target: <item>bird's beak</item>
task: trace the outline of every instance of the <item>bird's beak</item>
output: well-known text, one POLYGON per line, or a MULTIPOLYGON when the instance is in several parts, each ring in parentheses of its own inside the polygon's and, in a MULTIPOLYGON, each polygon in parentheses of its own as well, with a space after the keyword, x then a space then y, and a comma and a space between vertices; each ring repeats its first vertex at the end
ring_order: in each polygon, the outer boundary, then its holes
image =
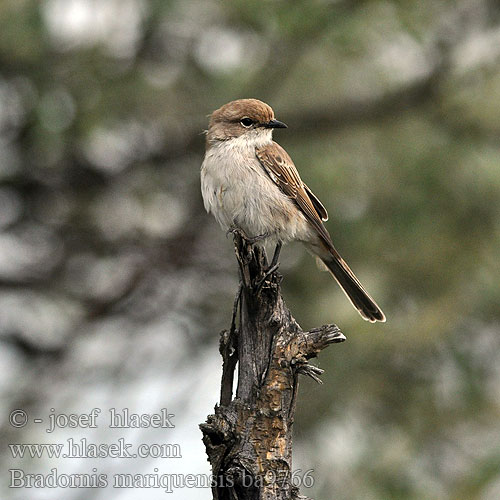
POLYGON ((280 121, 276 120, 273 119, 266 123, 264 123, 264 127, 267 128, 287 128, 287 125, 284 123, 280 121))

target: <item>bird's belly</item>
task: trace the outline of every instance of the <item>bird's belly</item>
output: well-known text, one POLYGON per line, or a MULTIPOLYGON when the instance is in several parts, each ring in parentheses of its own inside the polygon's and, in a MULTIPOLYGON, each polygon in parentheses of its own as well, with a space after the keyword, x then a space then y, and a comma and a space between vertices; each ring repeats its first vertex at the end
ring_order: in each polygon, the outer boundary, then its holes
POLYGON ((302 239, 310 230, 304 217, 290 198, 283 194, 280 190, 262 169, 257 160, 251 169, 247 166, 236 169, 232 167, 233 174, 229 175, 224 169, 219 168, 216 172, 210 173, 206 172, 202 181, 203 195, 206 207, 215 217, 225 230, 235 227, 241 229, 250 237, 265 235, 269 238, 286 242, 295 239, 302 239))

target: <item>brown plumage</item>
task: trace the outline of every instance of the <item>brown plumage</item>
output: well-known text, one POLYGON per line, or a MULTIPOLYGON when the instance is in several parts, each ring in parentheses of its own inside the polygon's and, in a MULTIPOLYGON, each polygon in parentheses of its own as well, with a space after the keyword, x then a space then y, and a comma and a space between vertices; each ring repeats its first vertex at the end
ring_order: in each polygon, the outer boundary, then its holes
POLYGON ((239 100, 230 102, 212 113, 211 116, 209 127, 218 122, 238 122, 244 117, 248 117, 259 123, 264 123, 268 122, 274 118, 274 113, 271 107, 262 101, 255 99, 241 99, 239 100))
POLYGON ((241 99, 227 104, 218 109, 211 114, 210 119, 206 143, 207 148, 218 141, 224 141, 233 138, 239 137, 249 130, 242 127, 241 122, 241 118, 249 118, 252 122, 261 124, 268 123, 274 119, 274 113, 271 107, 261 101, 254 99, 241 99))
POLYGON ((380 321, 385 321, 385 315, 366 291, 352 271, 335 248, 328 232, 323 223, 329 218, 326 210, 319 200, 303 182, 293 162, 288 154, 279 144, 273 142, 269 145, 256 149, 257 157, 266 170, 273 182, 289 197, 295 202, 302 213, 317 232, 322 244, 321 253, 316 252, 340 285, 350 300, 364 318, 371 322, 380 321))

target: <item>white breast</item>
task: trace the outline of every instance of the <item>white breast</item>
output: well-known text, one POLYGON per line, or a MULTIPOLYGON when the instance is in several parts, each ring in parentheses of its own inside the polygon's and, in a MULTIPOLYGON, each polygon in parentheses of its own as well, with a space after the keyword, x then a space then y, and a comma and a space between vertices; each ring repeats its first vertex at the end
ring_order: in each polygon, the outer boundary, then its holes
MULTIPOLYGON (((267 234, 272 239, 287 241, 294 239, 305 239, 310 230, 305 218, 291 199, 285 196, 264 170, 255 154, 256 142, 242 136, 222 142, 208 149, 201 170, 201 182, 202 194, 206 210, 213 214, 224 230, 234 227, 240 228, 250 237, 267 234)), ((270 137, 265 139, 270 143, 270 137)))

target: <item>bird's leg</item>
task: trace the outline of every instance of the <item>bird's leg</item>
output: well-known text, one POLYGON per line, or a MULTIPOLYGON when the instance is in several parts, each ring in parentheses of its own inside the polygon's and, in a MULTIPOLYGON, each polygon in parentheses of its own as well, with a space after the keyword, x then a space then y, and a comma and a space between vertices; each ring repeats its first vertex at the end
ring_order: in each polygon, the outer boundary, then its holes
POLYGON ((279 265, 278 261, 280 253, 282 246, 282 242, 278 241, 276 246, 275 249, 272 260, 270 264, 267 272, 273 272, 278 269, 279 265))
POLYGON ((257 289, 258 290, 260 289, 267 278, 279 268, 279 264, 278 261, 280 253, 282 246, 282 242, 278 241, 274 252, 272 260, 270 264, 265 272, 264 276, 256 283, 257 289))
MULTIPOLYGON (((252 237, 249 237, 244 230, 233 224, 226 233, 226 236, 233 233, 233 238, 235 245, 235 250, 237 255, 237 259, 242 261, 245 266, 250 263, 255 253, 253 246, 259 241, 266 239, 270 235, 266 233, 252 237), (242 246, 240 250, 245 250, 242 252, 238 251, 238 246, 242 246)), ((263 247, 262 250, 265 256, 265 250, 263 247)))
POLYGON ((263 234, 251 237, 246 234, 241 228, 236 227, 232 227, 227 231, 226 235, 233 234, 238 234, 247 244, 252 245, 269 237, 269 233, 263 233, 263 234))

